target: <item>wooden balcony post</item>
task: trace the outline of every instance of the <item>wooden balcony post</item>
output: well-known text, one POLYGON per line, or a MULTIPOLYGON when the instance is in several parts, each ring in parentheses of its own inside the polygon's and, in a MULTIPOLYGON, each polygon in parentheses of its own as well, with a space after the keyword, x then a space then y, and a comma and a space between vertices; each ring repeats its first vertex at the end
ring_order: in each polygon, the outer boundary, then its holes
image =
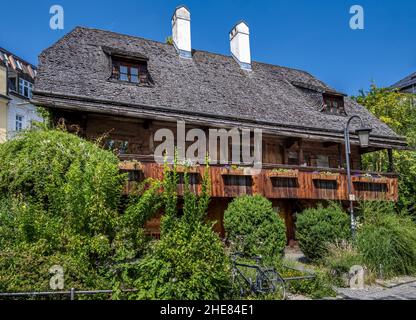
POLYGON ((303 145, 303 141, 301 140, 300 139, 298 143, 299 149, 299 164, 301 167, 304 163, 304 158, 303 145))
POLYGON ((388 172, 394 172, 394 162, 392 149, 387 149, 389 163, 388 172))

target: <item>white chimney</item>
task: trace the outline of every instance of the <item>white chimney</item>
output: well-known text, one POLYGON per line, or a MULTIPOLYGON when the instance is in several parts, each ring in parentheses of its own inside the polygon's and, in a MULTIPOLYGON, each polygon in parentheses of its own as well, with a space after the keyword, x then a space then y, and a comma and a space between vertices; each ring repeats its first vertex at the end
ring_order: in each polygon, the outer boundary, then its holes
POLYGON ((250 34, 248 25, 243 21, 238 22, 233 28, 230 33, 230 43, 231 51, 232 55, 239 64, 241 68, 247 70, 251 70, 251 65, 250 42, 250 34))
POLYGON ((190 12, 188 8, 184 6, 180 6, 175 9, 174 14, 172 18, 172 35, 173 43, 180 56, 186 58, 192 58, 191 37, 190 12))

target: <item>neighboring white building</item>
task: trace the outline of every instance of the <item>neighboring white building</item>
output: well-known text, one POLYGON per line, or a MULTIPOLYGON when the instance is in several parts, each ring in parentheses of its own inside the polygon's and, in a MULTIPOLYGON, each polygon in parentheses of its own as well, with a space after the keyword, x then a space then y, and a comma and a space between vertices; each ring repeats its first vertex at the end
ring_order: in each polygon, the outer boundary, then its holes
POLYGON ((0 116, 7 119, 1 119, 0 124, 5 128, 1 128, 3 137, 0 137, 0 142, 14 137, 19 132, 23 130, 30 129, 33 123, 43 121, 37 112, 36 107, 29 103, 32 96, 32 92, 34 80, 36 73, 36 68, 31 64, 20 58, 8 51, 0 47, 0 60, 3 65, 7 66, 7 95, 9 100, 6 106, 1 107, 6 109, 0 112, 0 116))

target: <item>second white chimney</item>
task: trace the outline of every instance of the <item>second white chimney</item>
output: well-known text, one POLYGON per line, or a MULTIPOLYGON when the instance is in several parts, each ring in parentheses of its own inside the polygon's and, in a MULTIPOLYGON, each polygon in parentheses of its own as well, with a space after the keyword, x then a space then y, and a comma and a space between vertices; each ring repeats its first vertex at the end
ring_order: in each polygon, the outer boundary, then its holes
POLYGON ((239 64, 241 68, 247 70, 251 70, 251 65, 250 42, 250 34, 248 25, 243 21, 238 22, 233 28, 230 33, 230 44, 232 56, 234 57, 239 64))
POLYGON ((175 10, 174 14, 172 18, 172 37, 173 43, 180 56, 186 58, 192 58, 191 37, 191 25, 190 12, 188 8, 184 6, 178 6, 175 10))

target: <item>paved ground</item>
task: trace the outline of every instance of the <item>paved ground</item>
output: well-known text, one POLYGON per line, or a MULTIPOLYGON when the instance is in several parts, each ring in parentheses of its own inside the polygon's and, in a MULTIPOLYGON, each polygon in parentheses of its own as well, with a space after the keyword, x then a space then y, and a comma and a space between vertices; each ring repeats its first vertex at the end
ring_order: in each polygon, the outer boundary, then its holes
POLYGON ((367 288, 364 290, 355 290, 340 288, 336 290, 338 294, 339 298, 343 299, 366 300, 416 300, 416 278, 412 281, 394 286, 388 285, 387 287, 379 286, 375 286, 367 288))
MULTIPOLYGON (((398 278, 387 280, 388 281, 377 280, 375 285, 368 287, 363 290, 354 290, 346 288, 336 288, 337 296, 336 298, 326 298, 332 300, 344 299, 363 300, 416 300, 416 277, 398 277, 398 278)), ((300 262, 299 266, 304 266, 303 264, 305 257, 298 247, 285 247, 285 259, 294 262, 300 262)), ((290 300, 309 300, 306 296, 291 294, 289 293, 287 298, 290 300)))

